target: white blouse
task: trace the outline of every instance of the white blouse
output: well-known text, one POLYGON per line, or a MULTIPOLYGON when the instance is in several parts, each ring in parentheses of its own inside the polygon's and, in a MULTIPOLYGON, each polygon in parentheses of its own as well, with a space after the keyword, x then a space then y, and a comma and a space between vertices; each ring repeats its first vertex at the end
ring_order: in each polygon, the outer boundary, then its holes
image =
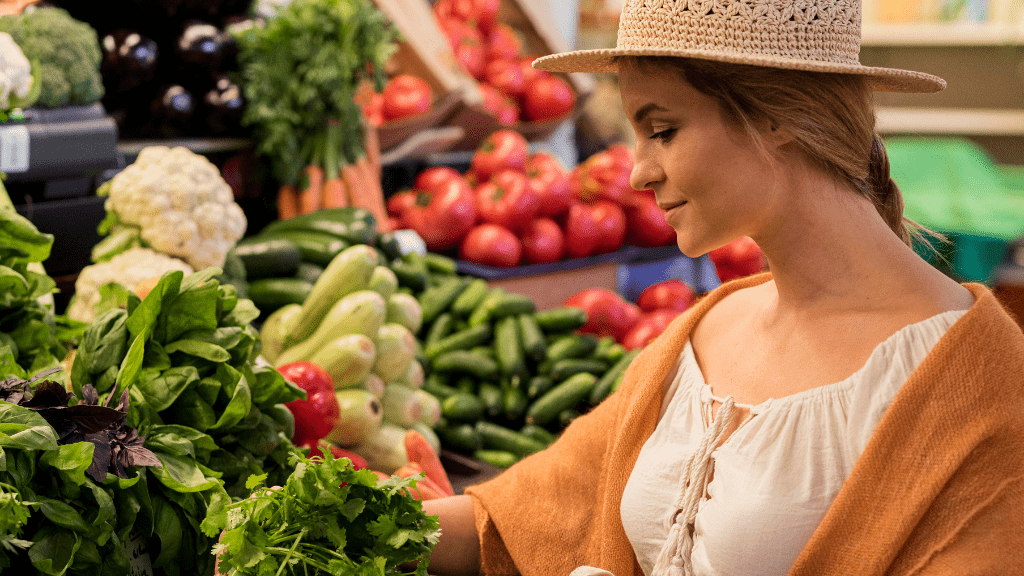
MULTIPOLYGON (((711 479, 699 503, 694 521, 691 559, 694 576, 778 576, 786 574, 829 508, 895 394, 940 338, 967 311, 949 311, 903 328, 876 347, 864 366, 845 380, 755 405, 735 405, 750 410, 751 415, 710 455, 711 479)), ((658 427, 643 446, 624 491, 620 508, 623 526, 645 574, 650 575, 667 536, 676 498, 680 495, 681 468, 707 431, 706 420, 713 398, 688 341, 682 352, 676 374, 666 394, 658 427)))

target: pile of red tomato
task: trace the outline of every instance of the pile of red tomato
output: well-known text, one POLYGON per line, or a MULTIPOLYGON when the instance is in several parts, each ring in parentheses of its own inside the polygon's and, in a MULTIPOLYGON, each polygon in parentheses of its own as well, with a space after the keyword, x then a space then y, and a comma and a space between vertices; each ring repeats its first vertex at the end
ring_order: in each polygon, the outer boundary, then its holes
POLYGON ((565 258, 581 258, 620 250, 624 243, 646 247, 674 244, 675 235, 650 191, 638 192, 629 187, 629 176, 634 161, 628 148, 618 144, 593 156, 572 171, 566 171, 556 159, 543 152, 529 154, 525 138, 512 130, 499 130, 486 139, 472 156, 470 170, 464 175, 448 167, 433 167, 418 174, 412 189, 396 193, 388 199, 387 207, 394 229, 411 228, 421 236, 430 252, 454 252, 463 260, 498 267, 556 262, 565 258))
POLYGON ((524 54, 522 41, 512 28, 498 21, 499 0, 437 0, 433 5, 433 10, 457 60, 466 71, 477 80, 484 100, 483 105, 502 125, 511 126, 520 121, 545 121, 564 117, 572 111, 575 105, 575 94, 567 82, 558 76, 532 68, 531 64, 534 58, 524 54))
POLYGON ((579 331, 601 337, 610 335, 627 349, 642 348, 661 333, 679 315, 690 307, 697 299, 697 293, 681 279, 670 279, 647 287, 638 298, 636 303, 629 302, 614 291, 603 288, 591 288, 580 291, 566 301, 565 306, 580 308, 587 312, 588 321, 579 331))

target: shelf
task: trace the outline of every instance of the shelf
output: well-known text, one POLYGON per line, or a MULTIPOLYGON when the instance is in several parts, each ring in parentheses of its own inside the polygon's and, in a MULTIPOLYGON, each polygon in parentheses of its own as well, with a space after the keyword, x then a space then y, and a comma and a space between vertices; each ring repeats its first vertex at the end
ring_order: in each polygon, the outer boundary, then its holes
POLYGON ((1024 136, 1024 110, 1010 109, 962 109, 879 107, 877 111, 877 131, 883 134, 915 134, 1024 136))
POLYGON ((862 46, 886 47, 927 46, 1001 46, 1006 45, 1017 46, 1024 45, 1024 24, 985 23, 981 22, 955 22, 953 23, 865 23, 862 28, 862 46))
POLYGON ((228 152, 242 150, 253 145, 253 141, 245 138, 185 138, 181 139, 126 140, 120 141, 117 146, 118 153, 128 156, 137 156, 143 148, 151 146, 166 146, 170 147, 183 146, 198 154, 228 152))

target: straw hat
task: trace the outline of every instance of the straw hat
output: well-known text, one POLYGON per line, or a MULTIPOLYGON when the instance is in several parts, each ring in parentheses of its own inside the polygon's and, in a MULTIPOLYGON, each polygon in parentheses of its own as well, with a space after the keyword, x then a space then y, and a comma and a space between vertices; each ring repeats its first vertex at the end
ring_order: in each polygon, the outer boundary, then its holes
POLYGON ((859 0, 626 0, 620 19, 616 47, 612 49, 581 50, 542 57, 533 62, 536 68, 557 72, 617 72, 613 58, 619 56, 675 56, 768 67, 832 73, 867 75, 871 89, 890 92, 938 92, 946 86, 945 80, 929 74, 906 70, 862 66, 859 61, 861 21, 861 4, 859 0))

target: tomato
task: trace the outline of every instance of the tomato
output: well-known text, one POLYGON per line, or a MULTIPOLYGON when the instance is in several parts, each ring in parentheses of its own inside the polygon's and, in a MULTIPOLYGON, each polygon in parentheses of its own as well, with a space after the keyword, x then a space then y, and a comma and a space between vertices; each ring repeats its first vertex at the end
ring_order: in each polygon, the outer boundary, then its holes
POLYGON ((577 198, 585 202, 589 202, 602 198, 622 204, 633 191, 628 179, 632 168, 632 160, 626 167, 621 156, 606 150, 593 155, 574 169, 577 184, 574 190, 577 198))
POLYGON ((487 33, 492 29, 497 20, 499 5, 499 0, 437 0, 433 5, 433 10, 439 19, 444 18, 454 18, 476 27, 482 32, 487 33))
POLYGON ((496 118, 499 123, 506 126, 513 126, 519 121, 519 109, 515 102, 501 92, 497 88, 486 83, 480 83, 478 86, 483 98, 483 108, 496 118))
POLYGON ((516 101, 523 97, 526 84, 520 65, 516 61, 510 60, 499 59, 488 62, 484 74, 486 82, 503 94, 516 101))
POLYGON ((543 121, 561 118, 567 115, 574 109, 576 100, 575 95, 567 82, 558 76, 551 74, 542 74, 534 77, 532 81, 526 85, 523 95, 523 116, 530 121, 543 121))
POLYGON ((463 178, 451 178, 429 189, 417 189, 416 202, 405 210, 402 217, 406 224, 420 235, 430 251, 442 251, 459 245, 463 238, 474 226, 477 216, 472 190, 463 178))
POLYGON ((654 198, 644 193, 636 193, 629 198, 629 206, 626 211, 628 232, 628 242, 633 245, 641 247, 652 247, 669 245, 676 241, 676 233, 674 229, 665 219, 665 213, 658 205, 654 198))
POLYGON ((511 60, 517 59, 520 55, 522 51, 522 43, 515 31, 507 25, 499 23, 494 25, 489 34, 487 40, 487 61, 500 59, 511 60))
POLYGON ((483 221, 500 225, 514 232, 520 231, 536 217, 540 203, 539 199, 530 188, 525 174, 512 170, 504 170, 492 176, 489 181, 477 187, 475 194, 478 214, 483 221))
POLYGON ((528 183, 540 200, 539 216, 559 217, 567 211, 572 201, 572 196, 567 175, 559 161, 548 153, 538 152, 529 157, 526 168, 528 183))
POLYGON ((377 92, 372 92, 368 97, 365 104, 362 107, 362 113, 371 125, 379 127, 385 123, 384 112, 384 94, 377 92))
POLYGON ((591 212, 599 230, 599 236, 595 251, 596 255, 616 251, 622 246, 626 231, 626 216, 622 209, 616 204, 612 202, 601 200, 589 206, 591 212))
POLYGON ((518 62, 524 78, 525 83, 528 85, 539 76, 550 75, 550 73, 545 71, 539 70, 533 67, 532 63, 538 56, 524 56, 518 59, 518 62))
POLYGON ((614 292, 604 288, 588 288, 577 293, 566 301, 565 306, 582 308, 587 314, 587 323, 580 328, 580 332, 592 334, 599 336, 612 336, 618 339, 625 335, 633 325, 639 314, 639 309, 614 292))
POLYGON ((484 183, 494 174, 502 170, 509 169, 516 170, 521 172, 525 171, 528 154, 527 142, 521 134, 512 130, 503 129, 489 135, 474 153, 471 160, 471 170, 479 183, 484 183))
POLYGON ((414 180, 414 188, 421 190, 436 190, 442 185, 448 181, 454 179, 462 179, 462 175, 454 169, 444 166, 436 166, 427 169, 419 173, 414 180))
POLYGON ((476 28, 462 20, 452 17, 438 19, 440 26, 445 35, 457 61, 465 68, 468 73, 478 80, 483 80, 485 71, 487 46, 484 37, 476 28))
POLYGON ((330 433, 340 418, 340 409, 334 393, 334 383, 329 373, 321 367, 311 362, 303 361, 283 365, 277 369, 283 377, 304 390, 307 396, 306 400, 295 400, 284 404, 294 414, 296 426, 292 440, 294 444, 301 445, 310 443, 315 444, 330 433))
POLYGON ((425 112, 430 109, 433 97, 431 88, 423 79, 410 75, 404 74, 393 77, 386 85, 383 92, 383 115, 385 120, 394 120, 425 112))
POLYGON ((620 343, 628 350, 643 348, 663 332, 671 323, 677 317, 682 313, 678 310, 663 309, 642 314, 632 328, 620 339, 620 343))
POLYGON ((387 199, 386 208, 388 215, 401 222, 405 211, 416 203, 417 192, 413 190, 404 190, 393 194, 387 199))
POLYGON ((660 309, 671 309, 681 311, 687 310, 696 299, 696 292, 686 283, 679 279, 671 279, 650 285, 638 296, 637 305, 645 312, 650 312, 660 309))
POLYGON ((569 256, 573 258, 587 257, 595 254, 601 233, 593 214, 587 205, 574 202, 569 208, 565 223, 566 251, 569 256))
POLYGON ((460 258, 472 262, 495 267, 513 267, 518 265, 522 256, 522 246, 520 241, 513 232, 499 225, 487 223, 475 227, 467 234, 462 242, 460 250, 460 258))
POLYGON ((733 279, 747 276, 764 271, 767 267, 767 263, 760 249, 754 240, 748 237, 741 237, 720 248, 710 251, 709 257, 716 268, 720 281, 725 282, 733 279))
POLYGON ((531 264, 537 264, 555 262, 561 260, 565 252, 565 236, 562 230, 556 222, 549 218, 539 218, 530 222, 522 231, 520 237, 523 247, 523 253, 525 261, 531 264))

